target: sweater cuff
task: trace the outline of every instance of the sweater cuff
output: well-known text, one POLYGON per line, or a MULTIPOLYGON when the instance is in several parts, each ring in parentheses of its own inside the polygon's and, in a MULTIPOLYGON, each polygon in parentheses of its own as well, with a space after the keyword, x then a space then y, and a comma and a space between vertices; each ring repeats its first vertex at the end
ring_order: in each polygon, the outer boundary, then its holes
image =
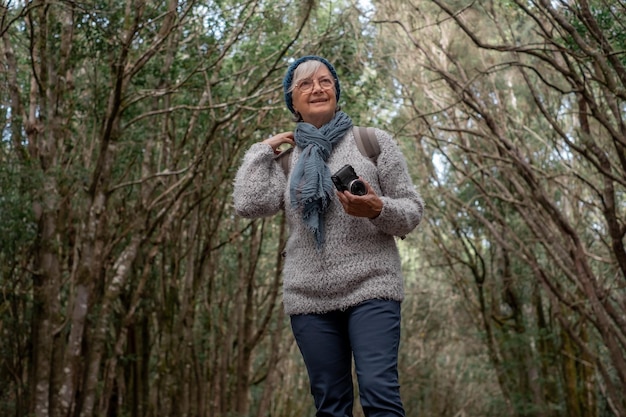
POLYGON ((383 204, 382 209, 378 216, 369 220, 374 226, 383 232, 390 235, 403 237, 409 233, 413 229, 414 225, 410 224, 409 219, 404 216, 398 207, 394 207, 392 199, 385 197, 381 197, 383 204))

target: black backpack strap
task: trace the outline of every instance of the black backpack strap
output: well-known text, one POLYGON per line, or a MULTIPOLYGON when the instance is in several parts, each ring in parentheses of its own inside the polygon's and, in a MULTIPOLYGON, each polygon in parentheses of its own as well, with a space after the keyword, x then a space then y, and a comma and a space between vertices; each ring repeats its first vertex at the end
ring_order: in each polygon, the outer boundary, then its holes
POLYGON ((360 152, 371 160, 376 164, 378 156, 380 153, 380 148, 376 137, 374 128, 370 127, 365 127, 355 126, 353 129, 354 136, 355 138, 355 142, 360 152))

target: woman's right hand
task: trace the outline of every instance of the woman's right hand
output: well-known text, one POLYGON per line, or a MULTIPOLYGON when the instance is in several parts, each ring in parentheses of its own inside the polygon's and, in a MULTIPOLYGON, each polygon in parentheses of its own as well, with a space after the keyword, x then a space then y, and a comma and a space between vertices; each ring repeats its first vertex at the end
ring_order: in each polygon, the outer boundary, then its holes
POLYGON ((271 146, 275 154, 279 154, 282 152, 278 148, 283 144, 287 143, 292 146, 295 146, 294 134, 291 130, 290 132, 283 132, 264 140, 262 143, 269 144, 267 145, 271 146))

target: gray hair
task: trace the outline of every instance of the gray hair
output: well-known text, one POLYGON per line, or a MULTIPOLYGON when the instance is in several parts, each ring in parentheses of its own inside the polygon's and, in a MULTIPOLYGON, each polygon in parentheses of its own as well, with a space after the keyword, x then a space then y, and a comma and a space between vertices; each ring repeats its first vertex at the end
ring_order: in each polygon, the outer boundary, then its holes
POLYGON ((298 65, 294 72, 292 82, 288 90, 289 93, 292 93, 296 87, 299 81, 305 79, 310 78, 321 68, 326 68, 326 65, 320 61, 316 60, 308 60, 298 65))

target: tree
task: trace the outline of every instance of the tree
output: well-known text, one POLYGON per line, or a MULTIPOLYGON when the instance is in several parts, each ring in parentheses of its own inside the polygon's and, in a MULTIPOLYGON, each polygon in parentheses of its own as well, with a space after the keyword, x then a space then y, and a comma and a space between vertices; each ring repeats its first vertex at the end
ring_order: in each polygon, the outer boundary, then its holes
POLYGON ((502 2, 474 3, 437 1, 430 3, 408 3, 384 2, 376 16, 386 39, 405 40, 394 56, 404 107, 396 122, 404 136, 414 138, 424 173, 429 179, 429 230, 438 250, 430 254, 431 262, 439 262, 443 253, 449 273, 465 296, 468 309, 481 328, 502 391, 515 415, 626 415, 626 381, 624 308, 626 209, 624 194, 626 166, 623 118, 625 85, 623 24, 618 17, 624 6, 618 2, 502 2))
POLYGON ((286 234, 282 218, 247 221, 234 217, 230 199, 232 178, 245 148, 273 132, 292 128, 282 100, 281 79, 290 60, 305 53, 320 53, 334 61, 346 86, 369 88, 366 80, 360 82, 361 53, 355 39, 364 39, 356 13, 344 4, 306 1, 296 6, 282 0, 129 2, 77 2, 38 0, 16 4, 10 2, 0 10, 1 97, 0 227, 5 237, 0 250, 0 333, 0 409, 3 414, 18 416, 99 416, 118 415, 145 416, 304 415, 311 409, 305 373, 280 306, 280 251, 286 234), (288 388, 290 396, 277 395, 276 387, 288 388))

